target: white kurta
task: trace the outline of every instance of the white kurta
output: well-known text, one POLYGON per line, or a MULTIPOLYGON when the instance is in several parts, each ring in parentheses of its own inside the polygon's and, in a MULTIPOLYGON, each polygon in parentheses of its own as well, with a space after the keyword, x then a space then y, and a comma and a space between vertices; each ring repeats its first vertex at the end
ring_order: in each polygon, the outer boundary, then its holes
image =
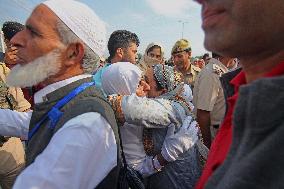
MULTIPOLYGON (((51 139, 48 145, 42 153, 38 155, 34 162, 23 171, 17 178, 14 188, 20 189, 25 188, 63 188, 74 189, 81 188, 83 189, 94 188, 99 184, 117 163, 117 148, 114 134, 109 123, 99 113, 93 112, 88 112, 75 117, 64 124, 63 127, 56 132, 51 139)), ((19 136, 27 138, 29 124, 32 112, 24 113, 18 113, 6 110, 0 110, 0 134, 7 136, 19 136)), ((83 78, 92 77, 89 75, 81 75, 62 81, 50 85, 37 92, 35 96, 35 102, 38 103, 42 101, 42 97, 51 92, 73 82, 83 78)))

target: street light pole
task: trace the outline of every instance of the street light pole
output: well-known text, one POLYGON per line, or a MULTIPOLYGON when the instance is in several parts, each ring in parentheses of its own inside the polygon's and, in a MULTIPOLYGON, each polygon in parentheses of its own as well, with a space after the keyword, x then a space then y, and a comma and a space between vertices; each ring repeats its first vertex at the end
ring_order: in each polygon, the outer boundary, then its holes
POLYGON ((183 38, 184 30, 184 26, 187 22, 188 24, 188 22, 180 20, 177 22, 182 23, 182 40, 183 38))
POLYGON ((184 26, 184 24, 186 23, 182 22, 182 40, 183 38, 184 26))

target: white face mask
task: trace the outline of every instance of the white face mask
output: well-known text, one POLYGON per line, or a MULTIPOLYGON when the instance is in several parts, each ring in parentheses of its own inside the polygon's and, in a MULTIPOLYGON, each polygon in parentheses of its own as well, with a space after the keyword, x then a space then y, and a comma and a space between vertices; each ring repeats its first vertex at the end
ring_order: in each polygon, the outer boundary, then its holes
POLYGON ((7 83, 9 86, 20 87, 30 87, 39 84, 39 83, 44 81, 51 76, 56 75, 60 70, 61 66, 59 62, 60 62, 60 53, 59 49, 55 49, 49 53, 36 59, 35 60, 24 65, 20 65, 20 64, 17 65, 12 69, 7 77, 7 83))

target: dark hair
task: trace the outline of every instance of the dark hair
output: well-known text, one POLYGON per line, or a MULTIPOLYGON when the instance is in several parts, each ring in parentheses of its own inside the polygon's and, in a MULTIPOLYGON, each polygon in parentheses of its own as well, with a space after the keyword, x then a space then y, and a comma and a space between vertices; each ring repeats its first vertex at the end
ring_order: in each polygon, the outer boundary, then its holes
POLYGON ((117 49, 120 48, 127 48, 129 47, 131 42, 137 44, 135 45, 139 46, 140 42, 136 34, 126 30, 116 30, 118 31, 114 31, 110 36, 108 43, 108 48, 110 56, 110 58, 113 58, 117 49))
POLYGON ((210 53, 205 53, 202 58, 204 60, 205 60, 210 57, 209 54, 210 53))
POLYGON ((155 45, 153 46, 147 50, 146 54, 148 55, 149 51, 150 52, 154 50, 152 49, 159 48, 161 52, 161 47, 159 45, 155 45))
POLYGON ((212 52, 212 58, 218 58, 223 57, 219 55, 219 54, 212 52))
POLYGON ((24 25, 21 24, 17 22, 13 22, 9 21, 3 24, 2 30, 4 34, 5 39, 9 40, 10 41, 16 33, 17 34, 20 30, 21 32, 24 28, 24 25))

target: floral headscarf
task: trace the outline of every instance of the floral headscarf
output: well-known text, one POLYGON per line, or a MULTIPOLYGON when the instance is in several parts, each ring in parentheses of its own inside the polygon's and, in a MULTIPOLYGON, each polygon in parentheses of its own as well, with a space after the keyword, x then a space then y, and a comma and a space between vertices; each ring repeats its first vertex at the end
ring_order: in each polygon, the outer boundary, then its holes
POLYGON ((161 87, 166 89, 169 91, 171 91, 175 89, 182 81, 182 74, 174 70, 174 68, 170 66, 162 64, 156 64, 158 65, 154 65, 153 68, 154 75, 161 87))
POLYGON ((181 73, 176 71, 173 67, 167 65, 159 64, 158 64, 153 66, 153 68, 154 76, 161 87, 167 89, 166 93, 160 96, 162 98, 166 97, 164 98, 179 100, 183 100, 186 104, 189 110, 192 111, 194 107, 192 103, 193 98, 191 89, 188 85, 183 83, 183 77, 181 73), (181 97, 182 98, 177 98, 177 97, 181 97))

